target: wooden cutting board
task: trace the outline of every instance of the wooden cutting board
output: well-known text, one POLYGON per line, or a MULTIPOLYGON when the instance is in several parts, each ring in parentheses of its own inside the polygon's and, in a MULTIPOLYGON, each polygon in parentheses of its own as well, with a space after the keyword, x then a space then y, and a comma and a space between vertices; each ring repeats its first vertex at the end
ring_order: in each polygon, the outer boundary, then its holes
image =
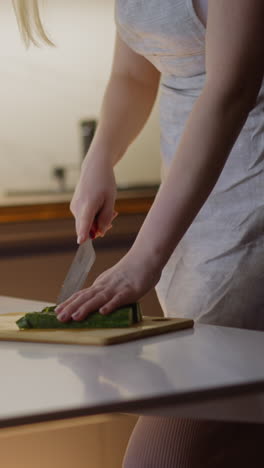
POLYGON ((158 335, 164 333, 193 327, 193 320, 180 318, 144 317, 142 322, 127 328, 95 329, 89 329, 83 330, 73 329, 69 330, 65 329, 61 330, 57 329, 43 330, 31 329, 33 330, 20 330, 17 326, 15 322, 25 314, 10 313, 0 315, 0 340, 9 341, 19 341, 49 343, 71 344, 82 345, 107 345, 125 342, 149 336, 158 335))

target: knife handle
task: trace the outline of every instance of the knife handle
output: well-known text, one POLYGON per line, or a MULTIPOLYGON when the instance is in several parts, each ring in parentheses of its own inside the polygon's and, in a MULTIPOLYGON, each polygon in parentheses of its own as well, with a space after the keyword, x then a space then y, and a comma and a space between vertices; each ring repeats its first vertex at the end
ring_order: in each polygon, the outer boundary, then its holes
POLYGON ((92 240, 93 239, 94 239, 98 230, 98 227, 96 221, 94 222, 89 234, 92 240))
MULTIPOLYGON (((97 216, 96 216, 93 223, 92 227, 89 234, 92 240, 93 239, 95 238, 98 231, 98 229, 97 216)), ((115 219, 118 214, 116 211, 114 211, 112 217, 112 222, 115 219)))

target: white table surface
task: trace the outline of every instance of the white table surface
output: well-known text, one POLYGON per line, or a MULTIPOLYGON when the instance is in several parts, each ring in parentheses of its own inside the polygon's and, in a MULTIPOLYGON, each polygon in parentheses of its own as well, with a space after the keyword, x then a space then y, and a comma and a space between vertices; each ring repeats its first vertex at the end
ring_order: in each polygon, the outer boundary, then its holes
MULTIPOLYGON (((193 330, 179 331, 126 343, 102 347, 90 346, 12 342, 0 342, 0 427, 85 415, 113 412, 168 415, 226 420, 264 422, 264 334, 260 332, 197 324, 193 330)), ((18 312, 22 313, 41 309, 46 303, 0 296, 0 313, 18 312)))

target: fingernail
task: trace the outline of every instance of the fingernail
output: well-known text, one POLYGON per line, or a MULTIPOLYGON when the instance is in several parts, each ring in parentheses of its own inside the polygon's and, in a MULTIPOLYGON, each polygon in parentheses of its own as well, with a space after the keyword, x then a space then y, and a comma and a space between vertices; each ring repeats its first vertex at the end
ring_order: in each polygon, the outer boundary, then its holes
POLYGON ((103 308, 99 310, 99 313, 103 315, 105 315, 107 311, 108 310, 103 308))
POLYGON ((66 318, 66 314, 62 313, 62 314, 57 315, 57 319, 60 320, 64 320, 66 318))
POLYGON ((72 318, 75 318, 73 319, 78 318, 80 317, 80 313, 76 312, 77 313, 72 314, 72 318))
POLYGON ((80 244, 84 239, 83 235, 79 235, 77 239, 77 243, 80 244))

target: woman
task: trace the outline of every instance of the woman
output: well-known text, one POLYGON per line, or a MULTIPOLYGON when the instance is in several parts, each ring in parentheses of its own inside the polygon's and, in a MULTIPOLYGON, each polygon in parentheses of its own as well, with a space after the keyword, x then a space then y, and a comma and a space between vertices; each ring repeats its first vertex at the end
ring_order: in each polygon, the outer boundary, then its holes
MULTIPOLYGON (((71 203, 71 209, 76 219, 76 228, 79 244, 87 238, 97 219, 98 235, 104 235, 111 223, 116 191, 113 167, 144 126, 160 88, 160 121, 163 168, 162 185, 132 248, 116 265, 99 276, 92 286, 77 293, 56 309, 61 321, 81 320, 98 307, 102 314, 108 314, 116 307, 139 299, 155 285, 164 314, 190 317, 208 323, 264 330, 264 297, 263 293, 264 211, 263 197, 264 177, 264 141, 263 132, 264 84, 263 30, 264 0, 213 0, 152 0, 116 0, 117 35, 112 72, 104 98, 98 129, 82 168, 81 176, 71 203)), ((264 466, 260 447, 264 432, 262 426, 141 417, 136 426, 130 441, 124 462, 124 468, 264 466)), ((23 31, 30 31, 25 23, 23 31)))

